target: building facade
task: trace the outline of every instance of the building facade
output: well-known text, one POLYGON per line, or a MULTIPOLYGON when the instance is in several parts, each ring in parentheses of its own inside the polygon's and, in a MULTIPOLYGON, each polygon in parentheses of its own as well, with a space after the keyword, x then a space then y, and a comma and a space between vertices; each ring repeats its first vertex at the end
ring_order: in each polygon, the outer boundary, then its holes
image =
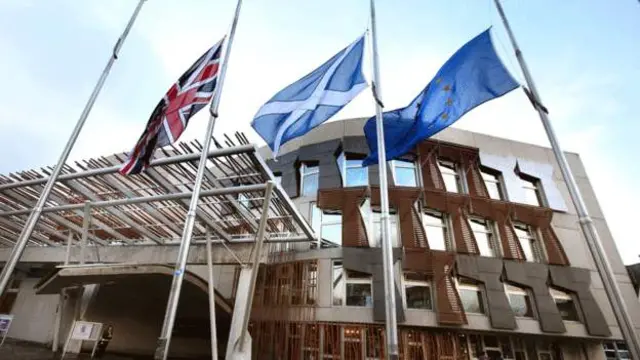
MULTIPOLYGON (((594 262, 579 228, 578 218, 550 149, 451 128, 423 143, 402 159, 389 161, 388 172, 399 342, 401 359, 479 359, 485 353, 489 359, 628 359, 628 354, 594 262)), ((312 243, 271 244, 265 261, 260 270, 253 300, 250 329, 254 359, 382 359, 385 350, 384 325, 385 313, 380 231, 378 166, 363 168, 359 164, 369 151, 362 133, 363 119, 330 122, 285 145, 277 161, 266 161, 282 188, 311 225, 319 239, 312 243)), ((42 274, 36 261, 23 263, 19 282, 2 297, 2 312, 18 313, 9 336, 40 342, 51 341, 47 326, 29 330, 27 311, 37 314, 42 323, 53 323, 57 296, 35 295, 33 285, 42 274)), ((567 158, 583 194, 636 325, 640 330, 640 305, 578 154, 567 153, 567 158)), ((222 300, 233 303, 237 289, 238 265, 217 264, 217 282, 222 300)), ((100 299, 100 291, 87 313, 108 322, 109 301, 100 299)), ((118 339, 117 351, 145 354, 148 348, 131 350, 128 341, 118 339)), ((208 312, 191 313, 189 321, 207 320, 208 312)), ((114 343, 119 333, 128 333, 126 321, 115 329, 114 343)), ((196 274, 205 272, 202 265, 193 264, 190 269, 196 274)), ((136 262, 153 262, 152 256, 138 256, 136 262)), ((160 317, 146 331, 153 335, 160 317)), ((192 342, 185 342, 184 348, 196 349, 192 342)))

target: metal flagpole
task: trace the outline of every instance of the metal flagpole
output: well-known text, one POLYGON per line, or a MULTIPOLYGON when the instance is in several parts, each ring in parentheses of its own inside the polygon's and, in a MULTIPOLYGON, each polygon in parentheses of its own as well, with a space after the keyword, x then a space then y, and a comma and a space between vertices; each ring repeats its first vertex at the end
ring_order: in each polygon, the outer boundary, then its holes
POLYGON ((186 217, 179 251, 172 282, 165 315, 162 330, 157 345, 155 356, 156 360, 167 360, 179 299, 194 226, 199 198, 215 123, 218 116, 218 109, 221 95, 226 73, 230 53, 241 8, 242 0, 238 0, 233 20, 225 47, 224 56, 221 60, 222 62, 218 79, 218 83, 210 107, 210 115, 206 131, 189 207, 186 217))
POLYGON ((206 248, 207 256, 208 278, 208 290, 210 317, 211 356, 212 360, 218 360, 217 332, 215 308, 215 290, 213 269, 211 236, 208 228, 206 228, 206 248))
POLYGON ((371 29, 373 72, 373 93, 376 109, 376 125, 378 154, 379 176, 379 185, 381 208, 381 221, 383 268, 384 278, 385 300, 385 319, 387 350, 387 358, 394 360, 399 358, 395 290, 395 283, 393 257, 393 250, 390 237, 390 228, 387 171, 387 163, 385 149, 381 96, 380 89, 379 61, 378 56, 376 30, 375 7, 374 0, 370 0, 371 22, 371 29))
POLYGON ((623 300, 622 295, 610 263, 607 258, 601 241, 593 221, 588 212, 582 196, 552 127, 546 111, 541 104, 540 97, 521 51, 518 46, 501 4, 499 0, 493 0, 496 6, 514 49, 517 59, 522 70, 534 104, 547 134, 553 151, 579 217, 580 225, 590 251, 595 261, 596 267, 602 279, 609 300, 611 304, 616 318, 633 359, 640 360, 640 345, 635 335, 635 331, 626 305, 623 300))
POLYGON ((77 139, 113 65, 118 56, 118 54, 138 15, 145 0, 140 0, 123 32, 116 42, 111 55, 89 99, 85 106, 75 127, 58 161, 47 182, 20 235, 0 275, 0 295, 4 292, 10 277, 24 251, 29 239, 32 234, 36 224, 40 217, 42 210, 59 175, 77 139))

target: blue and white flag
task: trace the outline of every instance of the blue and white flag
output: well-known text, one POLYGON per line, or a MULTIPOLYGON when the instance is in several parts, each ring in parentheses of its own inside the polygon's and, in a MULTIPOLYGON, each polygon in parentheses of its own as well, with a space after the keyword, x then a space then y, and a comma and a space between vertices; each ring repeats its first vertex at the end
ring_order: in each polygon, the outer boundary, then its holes
POLYGON ((288 86, 279 92, 264 105, 260 109, 252 121, 252 126, 267 143, 272 150, 275 158, 281 145, 292 139, 299 137, 326 121, 339 111, 368 86, 362 72, 362 64, 364 45, 364 35, 338 53, 318 68, 296 82, 288 86))

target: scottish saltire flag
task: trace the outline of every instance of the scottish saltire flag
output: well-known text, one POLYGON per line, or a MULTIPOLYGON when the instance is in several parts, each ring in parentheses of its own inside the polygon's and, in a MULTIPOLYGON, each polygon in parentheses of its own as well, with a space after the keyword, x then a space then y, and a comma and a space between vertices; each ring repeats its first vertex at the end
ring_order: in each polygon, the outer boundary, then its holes
POLYGON ((301 79, 283 89, 259 109, 252 122, 252 126, 267 143, 272 150, 275 158, 281 145, 292 139, 299 137, 326 121, 339 111, 367 86, 362 70, 362 62, 364 46, 364 35, 334 56, 322 65, 301 79))
MULTIPOLYGON (((407 107, 383 113, 385 149, 388 160, 399 157, 409 152, 421 141, 434 135, 452 124, 469 111, 479 105, 505 94, 519 86, 501 62, 494 48, 489 28, 462 47, 443 65, 434 78, 424 89, 407 107)), ((378 154, 375 117, 365 123, 364 131, 370 150, 368 157, 364 160, 363 165, 375 164, 378 160, 378 154)))
POLYGON ((152 156, 156 148, 165 146, 175 142, 183 132, 187 126, 190 118, 209 103, 214 93, 217 82, 221 50, 224 39, 222 39, 199 58, 171 87, 153 111, 144 131, 119 172, 124 175, 138 174, 148 167, 152 156))

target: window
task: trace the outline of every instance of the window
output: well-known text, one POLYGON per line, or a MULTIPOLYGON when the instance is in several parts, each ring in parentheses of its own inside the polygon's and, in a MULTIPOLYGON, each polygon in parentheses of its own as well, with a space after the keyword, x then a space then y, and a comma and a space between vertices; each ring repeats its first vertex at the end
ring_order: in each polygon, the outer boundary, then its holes
POLYGON ((517 317, 526 317, 533 318, 533 311, 531 303, 531 298, 526 290, 512 285, 505 284, 505 290, 512 310, 517 317))
POLYGON ((536 347, 537 349, 538 359, 543 360, 561 360, 562 356, 560 350, 556 344, 550 342, 544 341, 539 341, 536 347))
POLYGON ((459 279, 457 286, 458 290, 465 312, 469 313, 473 313, 484 314, 484 308, 481 291, 480 287, 476 284, 469 281, 463 279, 459 279))
MULTIPOLYGON (((371 209, 370 200, 368 199, 359 207, 367 228, 369 241, 371 247, 381 247, 382 243, 381 222, 381 215, 378 207, 371 209)), ((398 223, 398 216, 395 214, 393 209, 390 209, 390 236, 392 247, 396 247, 399 246, 399 235, 400 233, 398 223)))
POLYGON ((398 186, 416 187, 418 184, 418 173, 416 163, 412 161, 402 160, 391 160, 392 172, 393 176, 395 185, 398 186))
POLYGON ((282 183, 282 175, 280 174, 274 174, 274 179, 276 184, 281 185, 282 183))
POLYGON ((369 307, 373 306, 372 287, 372 275, 356 271, 344 269, 341 261, 335 261, 333 265, 333 306, 350 306, 369 307))
POLYGON ((313 229, 320 240, 321 245, 329 245, 340 246, 342 243, 342 215, 338 212, 324 211, 318 208, 315 203, 312 206, 311 220, 313 229))
POLYGON ((429 211, 423 214, 423 221, 425 228, 429 248, 433 250, 440 250, 445 251, 450 250, 449 241, 449 231, 445 214, 433 211, 429 211))
POLYGON ((572 321, 579 321, 579 319, 576 308, 575 304, 572 297, 568 294, 562 291, 555 289, 550 289, 551 294, 563 320, 572 321))
POLYGON ((363 355, 363 337, 364 329, 358 326, 344 326, 343 330, 344 344, 344 359, 362 359, 363 355))
POLYGON ((494 335, 472 335, 474 334, 468 336, 468 349, 467 353, 471 355, 471 359, 476 360, 480 359, 482 355, 486 355, 490 359, 521 360, 527 360, 526 348, 524 343, 520 337, 512 337, 502 336, 498 337, 494 335))
POLYGON ((241 193, 239 194, 238 195, 238 201, 244 208, 249 209, 251 208, 250 198, 245 195, 246 194, 241 193))
POLYGON ((524 253, 525 260, 531 262, 540 262, 541 260, 540 251, 538 247, 537 241, 534 235, 532 229, 528 225, 519 223, 514 223, 514 229, 520 245, 524 253))
POLYGON ((505 200, 501 184, 500 177, 499 173, 483 168, 482 167, 481 172, 482 178, 488 191, 489 197, 492 199, 501 200, 505 200))
POLYGON ((494 243, 494 239, 493 228, 490 222, 487 220, 475 218, 470 218, 469 222, 478 246, 479 251, 481 256, 493 257, 495 256, 494 243))
POLYGON ((381 360, 385 358, 384 349, 386 345, 385 340, 384 328, 366 328, 366 360, 381 360))
POLYGON ((455 163, 443 160, 438 160, 438 166, 445 184, 445 190, 449 192, 462 193, 461 181, 460 177, 458 173, 457 168, 455 163))
POLYGON ((630 354, 625 342, 606 342, 603 344, 605 356, 607 360, 631 359, 630 354))
POLYGON ((543 200, 542 192, 540 183, 538 179, 532 177, 522 173, 518 173, 520 179, 521 185, 524 195, 524 203, 529 205, 538 206, 544 206, 545 202, 543 200))
POLYGON ((303 163, 300 168, 301 174, 301 190, 302 196, 314 196, 317 194, 319 182, 319 168, 317 164, 307 164, 303 163))
POLYGON ((303 359, 318 359, 320 350, 319 348, 320 344, 320 333, 318 325, 314 325, 308 324, 305 328, 304 336, 303 353, 303 359))
POLYGON ((343 182, 343 187, 368 186, 368 168, 362 166, 362 159, 354 158, 347 154, 341 153, 338 157, 337 161, 343 182))
POLYGON ((410 272, 404 274, 404 284, 405 292, 406 308, 411 309, 423 309, 432 310, 432 301, 430 284, 424 274, 410 272))

